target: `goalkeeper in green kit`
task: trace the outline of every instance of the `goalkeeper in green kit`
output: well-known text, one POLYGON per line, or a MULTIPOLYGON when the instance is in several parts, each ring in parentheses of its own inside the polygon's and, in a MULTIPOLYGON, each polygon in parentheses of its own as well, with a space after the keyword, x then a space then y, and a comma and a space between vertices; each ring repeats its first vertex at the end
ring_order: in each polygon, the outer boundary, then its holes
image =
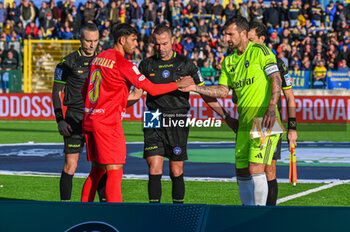
POLYGON ((266 201, 268 192, 268 186, 265 171, 265 166, 271 164, 272 157, 279 139, 280 134, 269 133, 274 127, 275 122, 283 129, 280 123, 277 119, 279 115, 276 105, 281 93, 281 78, 277 65, 275 55, 264 45, 249 42, 247 35, 249 28, 249 24, 247 20, 240 16, 235 16, 226 22, 224 32, 224 39, 236 52, 226 57, 222 65, 222 72, 220 77, 218 86, 197 86, 194 84, 179 90, 186 91, 194 91, 203 95, 219 98, 223 98, 228 95, 230 88, 234 89, 238 99, 237 106, 239 118, 235 126, 237 133, 236 149, 235 153, 236 165, 236 173, 240 197, 242 205, 266 205, 266 201), (251 129, 256 126, 258 133, 262 134, 267 131, 266 137, 262 136, 259 138, 251 137, 251 129))

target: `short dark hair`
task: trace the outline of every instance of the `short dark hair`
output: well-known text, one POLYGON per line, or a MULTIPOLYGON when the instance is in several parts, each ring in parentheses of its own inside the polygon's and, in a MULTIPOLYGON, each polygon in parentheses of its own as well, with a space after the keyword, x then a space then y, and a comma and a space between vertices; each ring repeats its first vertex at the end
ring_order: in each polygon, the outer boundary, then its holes
POLYGON ((125 37, 127 37, 131 35, 138 35, 138 33, 136 29, 130 25, 126 23, 121 23, 113 26, 112 30, 112 34, 114 39, 114 44, 117 44, 120 38, 124 36, 125 37))
POLYGON ((92 23, 86 23, 88 24, 84 24, 80 30, 80 38, 81 40, 85 38, 85 36, 84 32, 87 31, 92 31, 90 32, 98 31, 98 29, 96 25, 92 23))
POLYGON ((255 21, 251 21, 249 24, 249 31, 250 31, 254 29, 255 29, 256 34, 258 37, 265 36, 266 39, 267 37, 267 27, 262 23, 260 23, 255 21))
POLYGON ((244 30, 249 31, 249 24, 247 19, 241 16, 237 15, 231 18, 225 23, 224 28, 225 29, 229 26, 233 24, 235 24, 239 32, 240 32, 244 30))
POLYGON ((161 24, 157 26, 156 27, 153 33, 153 37, 155 34, 159 35, 165 32, 167 32, 168 33, 170 38, 172 37, 172 32, 171 28, 170 28, 165 24, 161 24))

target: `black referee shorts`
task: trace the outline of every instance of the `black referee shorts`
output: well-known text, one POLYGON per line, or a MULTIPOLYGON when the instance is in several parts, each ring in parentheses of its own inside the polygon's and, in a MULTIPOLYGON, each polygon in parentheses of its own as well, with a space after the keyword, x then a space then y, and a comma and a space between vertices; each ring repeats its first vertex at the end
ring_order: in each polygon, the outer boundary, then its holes
POLYGON ((156 155, 163 156, 167 158, 172 161, 183 161, 188 159, 187 152, 187 142, 189 131, 189 127, 173 127, 169 128, 144 128, 144 153, 143 157, 145 158, 156 155))
POLYGON ((84 136, 82 130, 82 123, 84 115, 84 112, 68 109, 65 116, 65 120, 71 127, 73 131, 71 132, 71 136, 64 136, 64 153, 66 154, 81 153, 83 150, 85 141, 84 136))
POLYGON ((281 159, 281 154, 282 140, 282 136, 281 134, 278 142, 273 156, 273 160, 276 160, 281 159))

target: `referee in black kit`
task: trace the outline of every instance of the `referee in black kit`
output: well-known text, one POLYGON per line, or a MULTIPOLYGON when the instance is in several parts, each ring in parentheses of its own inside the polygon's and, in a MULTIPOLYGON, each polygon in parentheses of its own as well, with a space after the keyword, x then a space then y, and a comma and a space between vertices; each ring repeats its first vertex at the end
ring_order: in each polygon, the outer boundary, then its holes
MULTIPOLYGON (((149 167, 149 171, 148 194, 150 203, 160 203, 162 191, 161 180, 163 169, 164 157, 169 159, 170 176, 172 181, 172 195, 173 203, 184 203, 185 187, 183 173, 183 168, 184 160, 188 160, 187 153, 187 143, 189 128, 185 126, 169 126, 171 127, 151 128, 144 128, 144 156, 149 167)), ((203 86, 204 82, 196 65, 187 57, 179 54, 172 50, 172 33, 170 28, 165 25, 158 25, 155 29, 152 36, 157 54, 142 61, 139 66, 140 72, 144 74, 148 79, 157 84, 173 82, 185 76, 191 76, 196 84, 203 86)), ((169 120, 176 121, 187 119, 187 114, 190 108, 189 99, 189 93, 187 93, 177 90, 170 93, 158 96, 147 95, 146 103, 148 110, 155 111, 159 110, 165 120, 169 122, 169 120)), ((205 102, 222 117, 225 119, 228 124, 233 123, 232 119, 224 110, 215 98, 211 98, 202 96, 205 102)), ((135 88, 129 97, 128 106, 136 102, 143 95, 143 90, 135 88)))
MULTIPOLYGON (((72 180, 78 164, 79 155, 83 150, 85 141, 82 130, 82 122, 84 114, 84 101, 82 97, 81 91, 85 81, 89 73, 89 63, 97 54, 95 51, 99 42, 99 31, 95 24, 86 24, 81 28, 80 35, 81 47, 76 51, 64 57, 60 63, 56 67, 54 77, 54 82, 52 92, 52 100, 59 132, 64 138, 64 148, 65 158, 63 172, 62 170, 60 181, 60 196, 61 200, 68 201, 71 199, 72 187, 72 180), (60 92, 64 90, 64 98, 63 105, 67 106, 67 110, 65 116, 63 114, 61 104, 60 92)), ((100 201, 104 201, 105 196, 104 195, 105 178, 102 179, 104 180, 100 182, 99 190, 100 201)))

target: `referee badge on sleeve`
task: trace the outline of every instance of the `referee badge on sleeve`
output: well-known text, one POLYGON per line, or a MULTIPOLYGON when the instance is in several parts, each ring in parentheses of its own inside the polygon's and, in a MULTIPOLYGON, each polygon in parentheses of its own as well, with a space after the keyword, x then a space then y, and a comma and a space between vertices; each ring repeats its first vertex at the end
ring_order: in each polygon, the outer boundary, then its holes
POLYGON ((62 81, 62 78, 63 70, 59 68, 57 68, 55 69, 54 78, 55 80, 62 81))

